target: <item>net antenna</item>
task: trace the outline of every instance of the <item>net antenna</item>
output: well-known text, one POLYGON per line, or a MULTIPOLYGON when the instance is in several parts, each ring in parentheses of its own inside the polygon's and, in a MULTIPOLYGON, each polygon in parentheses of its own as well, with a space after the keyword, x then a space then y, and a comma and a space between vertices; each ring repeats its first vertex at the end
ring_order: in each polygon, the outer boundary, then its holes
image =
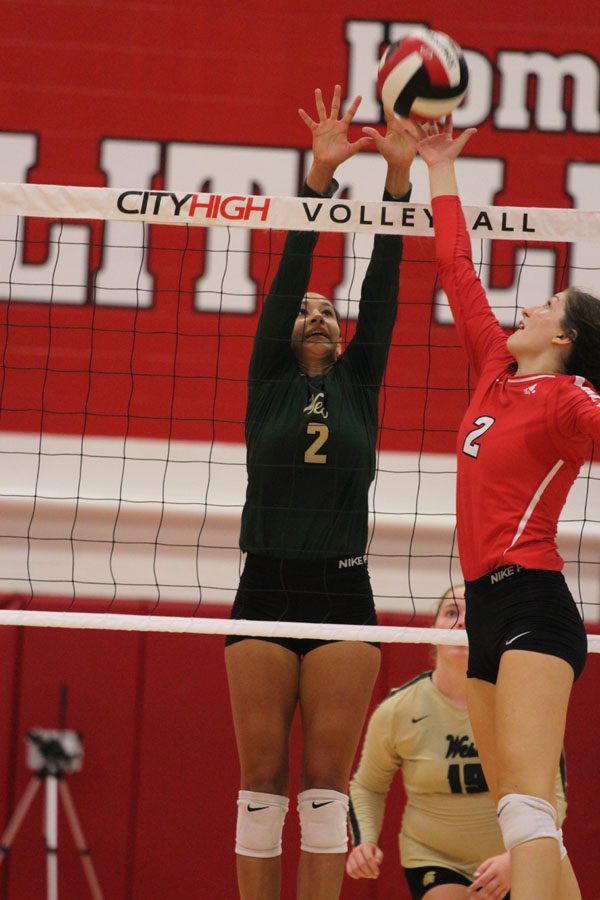
MULTIPOLYGON (((339 242, 350 234, 358 250, 348 296, 335 298, 352 323, 357 301, 351 294, 367 264, 369 251, 360 252, 374 233, 400 233, 419 240, 405 243, 399 316, 420 315, 426 304, 438 327, 450 321, 443 294, 430 303, 435 279, 430 209, 425 205, 303 199, 24 184, 0 184, 0 307, 5 327, 0 349, 4 379, 0 388, 0 507, 3 525, 0 540, 0 589, 5 596, 0 625, 8 625, 434 643, 464 643, 465 633, 425 628, 240 621, 198 615, 204 604, 231 604, 241 568, 237 542, 245 485, 242 409, 253 329, 249 316, 273 279, 281 234, 290 229, 322 231, 325 239, 339 242), (153 615, 122 614, 123 603, 149 600, 153 615), (171 600, 193 607, 193 615, 171 615, 171 600), (432 287, 423 291, 422 262, 426 261, 432 287), (117 271, 106 272, 109 259, 118 259, 117 271), (419 274, 411 281, 411 264, 419 274)), ((457 422, 439 428, 437 417, 449 407, 463 410, 468 393, 463 351, 424 330, 424 341, 393 345, 387 374, 383 442, 372 505, 377 524, 368 549, 378 609, 426 615, 447 585, 462 583, 454 539, 455 459, 451 449, 457 422), (463 376, 453 384, 432 365, 424 385, 398 374, 393 357, 402 353, 404 374, 426 349, 433 364, 440 352, 454 351, 463 376), (415 391, 428 392, 427 421, 400 421, 401 413, 415 391), (390 437, 412 448, 398 453, 385 448, 390 437)), ((465 212, 481 273, 490 279, 495 255, 517 272, 517 293, 525 297, 543 269, 545 280, 558 284, 556 261, 562 253, 577 282, 600 292, 600 269, 595 261, 600 237, 600 211, 467 206, 465 212), (508 240, 518 245, 513 254, 500 252, 508 240)), ((599 621, 600 473, 591 463, 577 481, 558 530, 569 582, 590 627, 599 621)), ((503 325, 515 321, 515 291, 492 290, 491 301, 503 325)), ((600 637, 589 633, 589 650, 600 651, 600 637)), ((327 266, 329 250, 318 250, 327 266)))

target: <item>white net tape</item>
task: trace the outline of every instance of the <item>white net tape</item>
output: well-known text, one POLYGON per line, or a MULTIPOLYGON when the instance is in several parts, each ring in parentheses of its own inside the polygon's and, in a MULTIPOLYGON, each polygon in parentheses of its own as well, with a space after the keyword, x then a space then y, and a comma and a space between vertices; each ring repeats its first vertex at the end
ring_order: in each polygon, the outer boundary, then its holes
MULTIPOLYGON (((390 643, 420 643, 442 645, 467 646, 467 636, 463 629, 439 629, 426 627, 317 624, 290 622, 273 622, 193 617, 153 615, 126 615, 110 613, 99 614, 89 613, 2 610, 0 614, 0 625, 153 632, 168 633, 223 635, 238 635, 274 638, 297 638, 323 640, 347 640, 390 643)), ((588 635, 588 651, 595 653, 600 653, 600 635, 588 635)))
MULTIPOLYGON (((358 233, 395 233, 423 237, 433 237, 433 224, 430 208, 426 205, 283 197, 260 197, 245 195, 222 195, 191 192, 153 191, 27 184, 0 183, 0 215, 79 219, 92 219, 177 225, 358 233)), ((600 211, 490 206, 464 206, 468 230, 476 237, 515 241, 600 242, 600 211)))

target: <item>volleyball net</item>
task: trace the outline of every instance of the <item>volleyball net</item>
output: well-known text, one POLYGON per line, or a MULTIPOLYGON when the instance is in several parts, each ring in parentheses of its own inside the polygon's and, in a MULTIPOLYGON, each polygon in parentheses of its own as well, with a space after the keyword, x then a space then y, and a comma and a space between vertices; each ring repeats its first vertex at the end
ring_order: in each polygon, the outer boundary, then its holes
MULTIPOLYGON (((395 641, 464 643, 465 634, 413 627, 449 586, 462 584, 455 537, 455 434, 472 389, 467 363, 436 280, 430 209, 425 205, 41 185, 1 184, 0 189, 0 351, 0 624, 395 641), (237 540, 246 484, 244 432, 247 368, 258 316, 280 258, 286 230, 320 231, 310 288, 332 298, 341 315, 343 342, 351 339, 374 233, 405 235, 397 324, 381 395, 378 464, 370 496, 369 564, 378 610, 401 613, 409 625, 377 627, 227 620, 243 561, 237 540), (150 610, 142 616, 124 613, 131 601, 144 601, 150 610), (204 617, 206 606, 223 609, 223 616, 204 617), (170 614, 182 602, 186 615, 170 614)), ((600 294, 600 212, 565 209, 466 207, 476 266, 501 324, 513 327, 522 306, 537 303, 573 282, 600 294)), ((558 536, 568 583, 591 631, 600 619, 600 470, 593 459, 581 471, 562 515, 558 536)), ((590 650, 600 642, 590 634, 590 650)))

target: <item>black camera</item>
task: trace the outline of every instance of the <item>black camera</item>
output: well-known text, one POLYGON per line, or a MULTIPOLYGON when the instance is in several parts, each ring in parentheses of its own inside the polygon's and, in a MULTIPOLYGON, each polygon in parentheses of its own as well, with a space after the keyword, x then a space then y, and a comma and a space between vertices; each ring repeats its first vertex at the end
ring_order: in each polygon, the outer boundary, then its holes
POLYGON ((81 735, 77 731, 67 730, 57 730, 37 728, 30 730, 26 733, 27 752, 27 764, 28 768, 41 774, 59 777, 65 774, 82 770, 84 752, 81 735))

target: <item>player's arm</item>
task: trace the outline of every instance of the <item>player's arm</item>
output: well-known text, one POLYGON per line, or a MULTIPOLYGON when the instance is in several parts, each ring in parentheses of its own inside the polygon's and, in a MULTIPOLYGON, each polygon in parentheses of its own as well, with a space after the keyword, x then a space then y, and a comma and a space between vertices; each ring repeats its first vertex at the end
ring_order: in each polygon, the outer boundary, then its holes
POLYGON ((593 441, 600 444, 600 396, 589 383, 578 375, 573 382, 568 382, 555 392, 555 405, 554 409, 556 426, 560 435, 566 440, 568 449, 572 441, 577 453, 581 450, 581 441, 593 441))
MULTIPOLYGON (((285 359, 292 359, 290 341, 294 322, 301 302, 308 288, 312 265, 312 254, 319 235, 313 232, 290 232, 287 237, 281 261, 261 314, 254 344, 250 367, 250 378, 267 377, 285 359)), ((349 127, 361 101, 361 97, 356 97, 345 114, 341 114, 341 87, 336 84, 329 112, 326 108, 320 88, 315 90, 316 118, 311 117, 304 109, 298 110, 301 119, 311 132, 312 142, 312 162, 302 193, 305 197, 330 198, 338 187, 333 176, 338 166, 372 141, 366 136, 354 142, 348 140, 349 127)))
MULTIPOLYGON (((344 354, 345 362, 360 370, 362 383, 378 388, 384 374, 396 316, 399 287, 399 270, 403 248, 402 236, 396 234, 378 235, 374 237, 373 249, 369 265, 362 285, 358 319, 355 334, 344 354)), ((384 136, 371 126, 363 128, 387 163, 386 179, 383 200, 387 202, 409 202, 411 194, 410 170, 417 148, 406 134, 393 113, 386 113, 387 125, 384 136)))
POLYGON ((462 206, 457 196, 436 196, 432 199, 437 263, 441 283, 448 298, 455 324, 470 361, 478 373, 489 360, 497 357, 511 359, 506 347, 506 337, 491 309, 483 287, 472 262, 471 245, 465 222, 462 206))
MULTIPOLYGON (((287 234, 280 262, 259 318, 250 364, 250 378, 266 377, 280 368, 283 361, 293 357, 290 343, 293 326, 302 300, 307 291, 312 268, 313 253, 320 233, 292 231, 287 234)), ((305 183, 300 196, 317 198, 325 196, 305 183)), ((326 196, 331 196, 337 187, 335 180, 329 187, 326 196)))
POLYGON ((392 781, 402 762, 394 743, 396 703, 390 698, 376 709, 369 722, 359 765, 350 785, 350 826, 354 848, 347 860, 347 873, 354 878, 376 878, 379 874, 379 868, 383 855, 378 845, 378 841, 384 818, 386 800, 392 781))
POLYGON ((477 129, 467 129, 455 138, 452 131, 452 118, 448 117, 443 128, 433 124, 424 126, 408 120, 403 120, 407 131, 415 141, 420 155, 428 166, 434 224, 437 263, 441 281, 449 301, 456 326, 471 362, 478 373, 492 357, 510 358, 505 346, 506 338, 490 307, 484 290, 473 266, 470 242, 459 197, 455 171, 455 160, 477 129))

